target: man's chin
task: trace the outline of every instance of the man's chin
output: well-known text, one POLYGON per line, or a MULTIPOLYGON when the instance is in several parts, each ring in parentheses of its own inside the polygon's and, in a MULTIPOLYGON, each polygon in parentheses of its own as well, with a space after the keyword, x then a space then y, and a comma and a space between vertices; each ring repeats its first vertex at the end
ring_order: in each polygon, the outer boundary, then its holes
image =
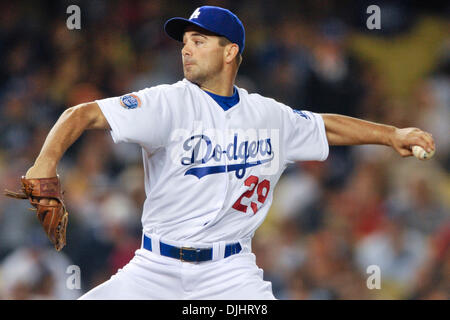
POLYGON ((201 81, 196 77, 189 73, 184 72, 184 77, 191 82, 194 83, 198 85, 200 85, 201 81))

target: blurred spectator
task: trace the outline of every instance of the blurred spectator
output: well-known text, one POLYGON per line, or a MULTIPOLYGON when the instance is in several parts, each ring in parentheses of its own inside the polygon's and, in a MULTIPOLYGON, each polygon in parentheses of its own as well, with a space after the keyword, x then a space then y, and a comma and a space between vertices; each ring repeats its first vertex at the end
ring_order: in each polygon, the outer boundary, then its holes
POLYGON ((410 298, 415 299, 450 300, 450 294, 450 224, 448 223, 441 227, 437 233, 433 236, 429 244, 430 259, 422 267, 417 276, 413 284, 414 288, 412 291, 410 298))
POLYGON ((70 275, 66 273, 71 262, 67 256, 63 253, 58 253, 52 248, 27 246, 26 248, 20 247, 4 258, 0 266, 0 281, 1 293, 0 297, 3 299, 33 300, 52 299, 75 299, 82 295, 81 289, 72 289, 66 286, 67 280, 70 275))
POLYGON ((356 260, 361 271, 364 273, 368 266, 375 265, 379 267, 381 271, 381 286, 385 287, 383 291, 383 297, 389 299, 403 299, 407 298, 407 291, 411 290, 411 286, 419 270, 428 258, 426 248, 426 240, 419 232, 406 227, 402 219, 397 218, 387 221, 385 228, 365 238, 359 242, 356 248, 356 260))

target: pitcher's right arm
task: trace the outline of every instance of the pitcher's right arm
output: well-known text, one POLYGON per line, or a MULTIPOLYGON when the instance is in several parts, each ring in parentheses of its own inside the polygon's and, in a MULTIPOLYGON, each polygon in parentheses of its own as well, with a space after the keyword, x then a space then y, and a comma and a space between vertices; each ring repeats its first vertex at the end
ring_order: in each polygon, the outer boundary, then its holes
POLYGON ((34 164, 26 173, 26 178, 43 178, 56 176, 57 165, 65 152, 81 135, 85 130, 96 129, 101 129, 105 130, 110 129, 109 125, 100 108, 96 102, 85 103, 69 108, 64 111, 50 131, 34 164))

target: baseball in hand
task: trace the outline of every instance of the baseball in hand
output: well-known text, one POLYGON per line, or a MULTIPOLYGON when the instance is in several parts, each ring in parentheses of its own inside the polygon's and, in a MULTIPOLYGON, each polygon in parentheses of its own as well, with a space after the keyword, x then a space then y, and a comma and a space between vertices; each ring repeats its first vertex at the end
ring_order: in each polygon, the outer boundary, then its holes
POLYGON ((421 160, 427 160, 433 157, 435 150, 433 150, 429 153, 427 152, 421 147, 417 145, 415 145, 412 147, 412 151, 415 157, 421 160))

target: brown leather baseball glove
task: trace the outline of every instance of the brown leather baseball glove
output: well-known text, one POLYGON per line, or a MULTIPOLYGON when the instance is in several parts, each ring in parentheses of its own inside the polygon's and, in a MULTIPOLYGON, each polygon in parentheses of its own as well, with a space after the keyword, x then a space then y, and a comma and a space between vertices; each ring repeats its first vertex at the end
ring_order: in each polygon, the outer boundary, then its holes
POLYGON ((30 209, 37 211, 37 216, 44 230, 57 251, 59 251, 66 245, 66 231, 68 220, 68 213, 64 205, 59 177, 32 179, 27 179, 22 175, 22 192, 13 192, 5 189, 5 195, 17 199, 28 199, 33 207, 35 207, 30 209), (40 199, 49 199, 48 204, 44 204, 40 203, 40 199))

